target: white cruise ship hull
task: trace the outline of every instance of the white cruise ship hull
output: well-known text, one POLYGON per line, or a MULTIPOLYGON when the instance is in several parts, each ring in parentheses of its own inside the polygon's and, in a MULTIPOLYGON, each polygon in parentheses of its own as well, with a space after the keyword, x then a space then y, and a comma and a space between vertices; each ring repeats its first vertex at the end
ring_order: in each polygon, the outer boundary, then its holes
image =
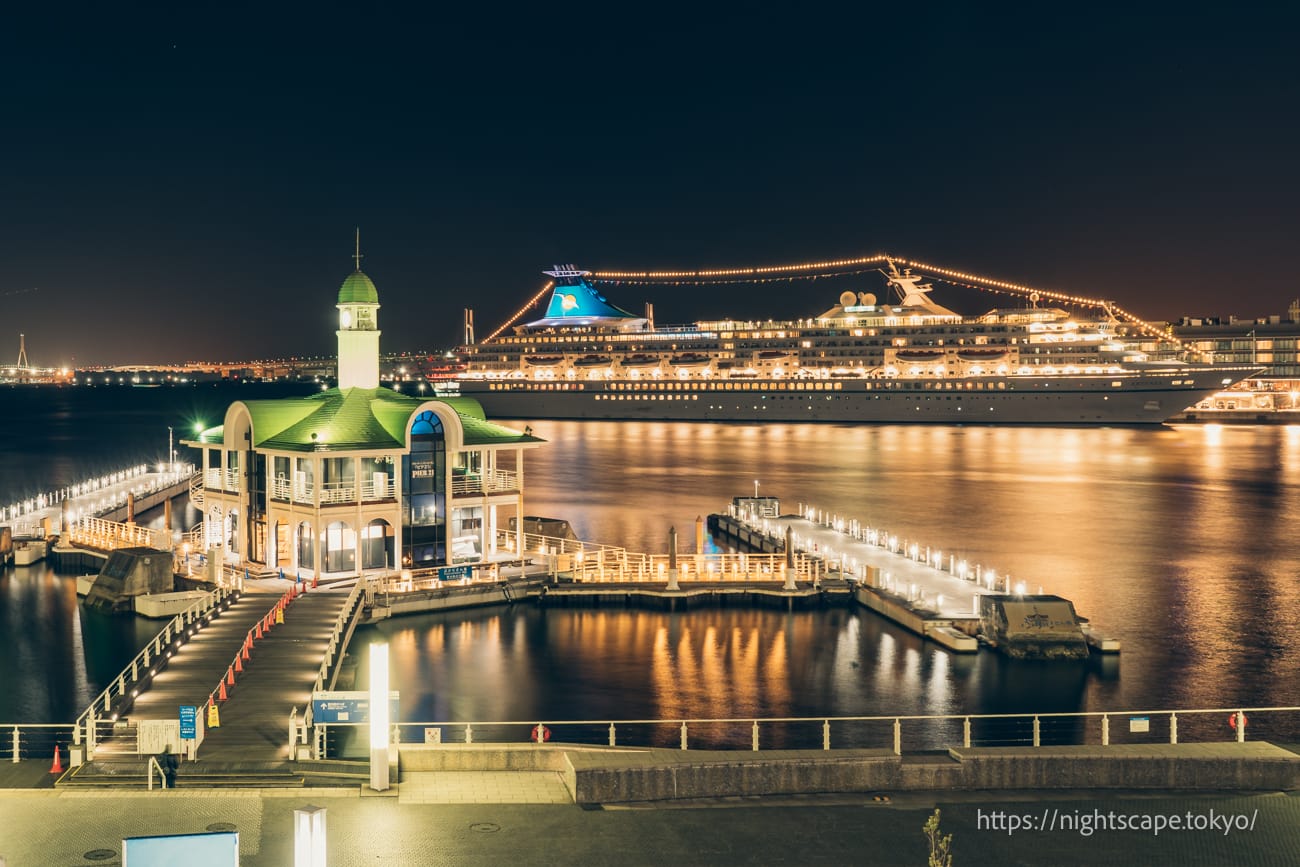
POLYGON ((819 381, 757 380, 642 382, 543 382, 468 380, 460 383, 460 394, 478 400, 489 418, 643 420, 986 424, 1107 425, 1158 424, 1249 373, 1251 368, 1191 366, 1116 374, 1061 377, 996 377, 956 380, 825 380, 819 381))

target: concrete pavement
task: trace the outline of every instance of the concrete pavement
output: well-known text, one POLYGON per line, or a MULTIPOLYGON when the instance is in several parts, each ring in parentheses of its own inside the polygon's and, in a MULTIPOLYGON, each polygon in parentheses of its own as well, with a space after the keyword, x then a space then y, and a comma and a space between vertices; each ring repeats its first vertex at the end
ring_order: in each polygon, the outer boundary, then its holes
POLYGON ((936 806, 941 809, 941 831, 952 835, 955 865, 1092 865, 1096 864, 1205 865, 1293 865, 1300 862, 1300 797, 1285 794, 1176 796, 1123 793, 911 793, 712 800, 591 810, 568 805, 501 803, 413 803, 405 782, 385 795, 363 795, 357 790, 223 790, 139 793, 0 790, 0 853, 8 866, 120 863, 121 839, 128 836, 235 830, 240 834, 241 865, 252 867, 293 863, 292 810, 309 805, 325 808, 330 865, 510 864, 514 867, 563 864, 676 865, 776 864, 925 864, 928 850, 921 827, 936 806), (1008 832, 990 827, 991 817, 1030 814, 1036 817, 1051 812, 1061 816, 1221 816, 1246 817, 1254 829, 1148 832, 1095 829, 1090 835, 1070 830, 1008 832))

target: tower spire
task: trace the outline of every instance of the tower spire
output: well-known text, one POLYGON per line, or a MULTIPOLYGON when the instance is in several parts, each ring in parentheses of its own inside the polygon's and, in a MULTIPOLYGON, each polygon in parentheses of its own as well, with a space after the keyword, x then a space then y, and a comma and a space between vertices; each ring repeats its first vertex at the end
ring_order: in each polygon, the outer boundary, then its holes
POLYGON ((359 272, 360 270, 360 260, 364 257, 360 254, 359 243, 359 228, 357 226, 355 236, 355 249, 354 256, 355 270, 359 272))
POLYGON ((25 334, 20 334, 20 349, 16 367, 21 370, 25 370, 30 367, 25 348, 25 334))

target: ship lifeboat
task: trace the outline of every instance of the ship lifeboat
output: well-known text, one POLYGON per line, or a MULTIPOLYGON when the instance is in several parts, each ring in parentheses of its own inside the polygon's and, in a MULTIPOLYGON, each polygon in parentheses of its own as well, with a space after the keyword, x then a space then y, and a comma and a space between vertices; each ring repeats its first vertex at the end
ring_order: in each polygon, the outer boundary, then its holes
POLYGON ((660 358, 656 356, 640 354, 625 356, 620 361, 621 366, 629 368, 657 366, 660 362, 660 358))
POLYGON ((608 367, 611 363, 610 357, 597 355, 587 355, 577 359, 572 363, 576 367, 584 368, 597 367, 608 367))
POLYGON ((561 364, 564 360, 564 356, 538 355, 524 355, 522 360, 533 366, 546 367, 555 366, 561 364))
POLYGON ((966 349, 957 351, 958 358, 965 361, 978 362, 985 362, 1001 360, 1005 358, 1007 354, 1005 350, 997 349, 966 349))
POLYGON ((944 352, 940 350, 901 349, 896 351, 896 358, 901 361, 916 362, 926 362, 939 360, 944 357, 944 352))
POLYGON ((700 367, 707 366, 710 361, 709 356, 698 353, 684 353, 669 358, 669 364, 675 367, 683 368, 700 367))

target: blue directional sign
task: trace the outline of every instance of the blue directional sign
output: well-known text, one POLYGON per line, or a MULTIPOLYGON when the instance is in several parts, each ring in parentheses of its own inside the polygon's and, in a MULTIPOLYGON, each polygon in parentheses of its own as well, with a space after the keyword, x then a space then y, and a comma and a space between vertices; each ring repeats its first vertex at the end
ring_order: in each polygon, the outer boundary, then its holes
MULTIPOLYGON (((364 691, 319 691, 313 693, 312 700, 313 724, 336 724, 363 725, 369 723, 369 693, 364 691)), ((399 691, 389 691, 389 721, 396 722, 399 718, 399 691)))
POLYGON ((439 567, 438 572, 438 578, 442 581, 452 581, 456 580, 469 579, 472 574, 472 567, 468 565, 439 567))
POLYGON ((180 737, 183 739, 196 739, 197 706, 179 706, 179 719, 180 737))

